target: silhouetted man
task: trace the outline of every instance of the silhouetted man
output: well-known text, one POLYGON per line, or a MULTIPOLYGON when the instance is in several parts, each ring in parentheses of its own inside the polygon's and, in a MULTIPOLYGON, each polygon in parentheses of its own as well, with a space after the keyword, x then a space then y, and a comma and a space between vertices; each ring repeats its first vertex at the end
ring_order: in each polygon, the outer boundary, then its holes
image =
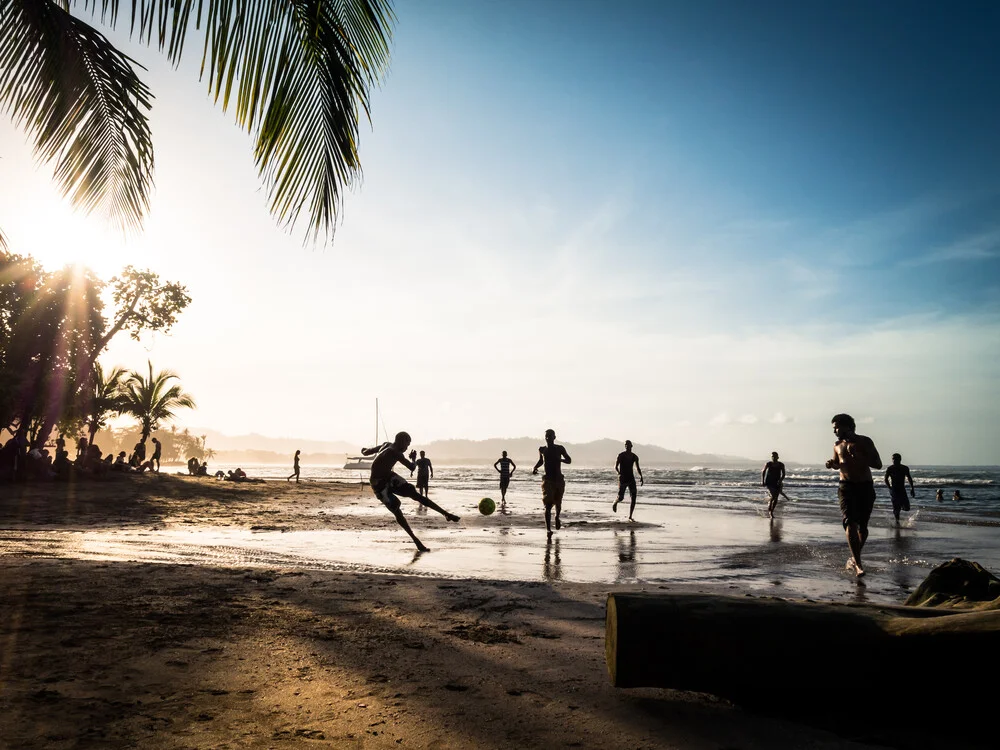
POLYGON ((409 497, 443 515, 448 521, 457 522, 459 517, 446 511, 432 501, 422 495, 404 479, 392 471, 397 461, 412 471, 416 465, 406 457, 405 452, 412 440, 407 432, 399 432, 392 443, 387 442, 377 447, 362 449, 362 454, 367 456, 377 453, 370 470, 370 485, 374 494, 393 515, 400 526, 406 531, 420 551, 425 552, 430 551, 415 535, 402 513, 398 495, 409 497))
POLYGON ((499 483, 499 487, 501 494, 501 505, 505 505, 505 497, 510 481, 512 475, 516 469, 516 464, 508 456, 507 451, 502 451, 502 456, 494 464, 494 468, 500 474, 499 483))
POLYGON ((901 464, 901 455, 895 452, 892 456, 892 464, 885 471, 884 482, 889 489, 894 515, 898 526, 901 510, 910 511, 910 503, 906 493, 906 479, 910 483, 910 497, 915 497, 912 477, 908 466, 901 464))
POLYGON ((826 468, 839 470, 839 481, 838 495, 843 524, 852 556, 849 562, 858 577, 865 575, 860 554, 868 537, 868 524, 876 498, 871 469, 882 469, 882 462, 873 441, 868 437, 856 434, 855 420, 849 414, 837 414, 832 418, 833 430, 838 439, 834 447, 834 457, 826 462, 826 468))
POLYGON ((542 497, 545 510, 545 517, 547 536, 551 537, 553 533, 551 526, 551 512, 554 506, 556 512, 555 519, 555 529, 561 528, 561 504, 565 490, 565 480, 562 474, 561 463, 571 464, 571 459, 563 446, 555 444, 554 440, 556 436, 554 430, 548 429, 545 433, 546 445, 539 448, 539 458, 532 470, 532 474, 536 475, 539 468, 544 465, 544 473, 542 483, 542 497))
POLYGON ((160 473, 162 450, 162 444, 157 438, 153 437, 152 441, 155 447, 150 461, 150 468, 153 469, 153 465, 155 462, 155 472, 160 473))
POLYGON ((430 459, 426 458, 424 451, 419 451, 420 458, 416 460, 415 464, 417 472, 417 477, 416 488, 424 497, 428 497, 429 487, 429 478, 433 478, 433 468, 430 459))
POLYGON ((777 452, 772 452, 771 457, 771 461, 767 462, 763 468, 761 476, 762 485, 765 486, 770 494, 770 498, 768 509, 769 516, 773 518, 779 494, 783 493, 782 492, 783 481, 785 476, 785 465, 778 460, 779 456, 777 452))
POLYGON ((617 498, 613 505, 613 512, 617 512, 618 505, 624 498, 627 489, 630 494, 631 502, 628 520, 632 521, 637 497, 637 488, 633 468, 638 471, 640 484, 644 484, 638 457, 632 450, 632 441, 625 440, 625 450, 618 455, 616 460, 615 469, 619 476, 619 486, 617 498))

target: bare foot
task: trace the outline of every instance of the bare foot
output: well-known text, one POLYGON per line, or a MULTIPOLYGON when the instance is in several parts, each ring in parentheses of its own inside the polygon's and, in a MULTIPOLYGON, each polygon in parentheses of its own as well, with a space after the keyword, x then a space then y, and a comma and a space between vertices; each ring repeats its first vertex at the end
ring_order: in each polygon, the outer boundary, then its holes
POLYGON ((553 534, 553 532, 552 530, 548 530, 547 533, 547 538, 552 538, 553 534))
POLYGON ((855 562, 854 566, 855 568, 855 573, 856 577, 861 577, 865 575, 865 572, 862 567, 860 563, 855 562))
POLYGON ((419 552, 429 552, 430 550, 431 549, 427 547, 421 543, 417 543, 417 548, 419 552))
POLYGON ((558 531, 561 527, 561 522, 559 517, 557 516, 555 519, 555 527, 558 531))
POLYGON ((617 512, 618 503, 616 500, 613 505, 613 512, 617 512))
POLYGON ((454 514, 449 513, 445 516, 447 521, 452 522, 458 522, 460 519, 460 517, 454 514))

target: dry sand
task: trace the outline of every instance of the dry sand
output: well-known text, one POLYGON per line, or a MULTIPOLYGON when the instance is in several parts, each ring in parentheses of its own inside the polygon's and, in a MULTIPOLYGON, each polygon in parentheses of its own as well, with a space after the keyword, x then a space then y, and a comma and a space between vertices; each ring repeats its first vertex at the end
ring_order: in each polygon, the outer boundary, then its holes
MULTIPOLYGON (((0 748, 664 748, 713 749, 865 747, 865 741, 917 746, 921 743, 886 730, 853 737, 781 718, 757 715, 706 695, 666 690, 619 690, 610 686, 604 660, 604 606, 609 586, 560 583, 518 583, 371 575, 341 572, 84 561, 23 554, 1 556, 0 580, 0 748)), ((160 475, 67 485, 0 485, 0 530, 77 529, 202 525, 292 529, 387 527, 391 516, 337 515, 337 509, 368 495, 355 485, 263 483, 239 484, 160 475)), ((433 515, 419 519, 422 526, 446 523, 433 515)))

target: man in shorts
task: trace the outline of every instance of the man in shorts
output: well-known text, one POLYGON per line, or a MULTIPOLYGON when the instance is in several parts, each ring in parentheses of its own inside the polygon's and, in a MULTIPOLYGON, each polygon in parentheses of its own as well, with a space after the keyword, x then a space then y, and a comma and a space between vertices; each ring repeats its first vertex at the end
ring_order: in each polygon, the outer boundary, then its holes
POLYGON ((555 507, 555 529, 561 529, 561 504, 565 490, 565 480, 562 474, 561 463, 571 464, 571 458, 563 446, 555 444, 555 431, 549 428, 545 433, 546 445, 539 448, 539 458, 532 470, 532 474, 537 475, 538 469, 544 465, 544 473, 542 483, 542 491, 547 535, 550 539, 553 533, 551 525, 551 511, 555 507))
POLYGON ((908 466, 901 464, 901 455, 895 452, 892 456, 892 465, 887 468, 884 477, 885 484, 889 488, 893 511, 897 525, 899 524, 901 510, 910 511, 910 503, 906 493, 906 481, 909 480, 910 490, 910 496, 915 498, 913 480, 908 466))
POLYGON ((779 456, 777 452, 772 452, 771 457, 771 461, 767 462, 763 468, 761 476, 762 485, 766 487, 770 495, 770 499, 768 507, 769 517, 774 518, 774 511, 778 500, 779 494, 782 494, 783 481, 785 477, 785 467, 783 463, 778 460, 779 456))
POLYGON ((502 456, 494 464, 494 468, 500 474, 499 483, 499 487, 501 494, 501 506, 505 506, 505 497, 510 481, 512 475, 516 469, 516 464, 508 456, 507 451, 502 451, 502 456))
POLYGON ((626 490, 630 493, 631 502, 629 514, 629 520, 634 521, 633 515, 637 497, 637 490, 633 467, 638 471, 641 486, 644 482, 638 457, 632 450, 633 443, 629 440, 625 440, 625 450, 619 454, 616 460, 615 469, 619 476, 619 486, 617 498, 613 505, 613 512, 617 512, 618 504, 623 501, 626 490))
POLYGON ((432 501, 422 495, 402 477, 391 470, 398 461, 412 471, 415 467, 414 463, 406 457, 405 452, 412 440, 407 432, 399 432, 392 443, 385 442, 380 446, 362 449, 362 454, 367 456, 377 454, 372 464, 370 474, 370 485, 374 494, 393 515, 398 523, 408 534, 421 552, 431 551, 415 535, 402 513, 399 495, 409 497, 441 514, 450 522, 457 522, 459 517, 446 511, 432 501))
POLYGON ((417 473, 416 489, 426 498, 428 496, 429 486, 429 478, 433 478, 433 468, 430 459, 425 457, 425 451, 419 451, 419 458, 415 462, 417 473))
POLYGON ((834 445, 834 457, 826 462, 826 468, 839 470, 839 483, 838 494, 843 524, 852 556, 848 563, 858 577, 865 575, 860 554, 868 537, 868 524, 876 497, 871 469, 882 469, 882 462, 873 441, 868 437, 856 434, 855 420, 848 414, 837 414, 832 418, 833 430, 838 439, 834 445))

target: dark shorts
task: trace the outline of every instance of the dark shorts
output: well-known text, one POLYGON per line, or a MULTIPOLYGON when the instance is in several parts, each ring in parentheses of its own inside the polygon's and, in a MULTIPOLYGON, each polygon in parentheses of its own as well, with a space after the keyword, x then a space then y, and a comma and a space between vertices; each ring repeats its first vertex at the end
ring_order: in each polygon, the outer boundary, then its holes
POLYGON ((901 511, 910 511, 910 503, 905 486, 890 489, 890 497, 892 504, 894 513, 897 513, 901 511))
POLYGON ((617 499, 619 502, 623 500, 626 490, 628 490, 633 501, 637 498, 637 489, 635 477, 619 477, 619 487, 617 499))
POLYGON ((376 496, 390 511, 395 512, 400 509, 401 503, 399 498, 396 493, 407 495, 411 494, 415 492, 414 488, 400 476, 393 473, 386 482, 380 485, 372 485, 373 492, 376 496))
POLYGON ((838 496, 842 517, 842 522, 845 529, 852 523, 857 524, 861 530, 867 530, 868 524, 874 505, 876 495, 873 481, 858 482, 840 481, 838 491, 838 496))
POLYGON ((767 484, 765 485, 767 489, 770 494, 772 499, 776 500, 778 497, 782 489, 782 483, 778 483, 776 484, 767 484))
POLYGON ((418 474, 416 484, 417 489, 423 488, 426 489, 429 487, 429 475, 422 475, 418 474))
POLYGON ((561 509, 561 502, 563 498, 565 490, 565 481, 564 477, 544 477, 542 481, 542 494, 543 504, 547 507, 554 506, 561 509))
POLYGON ((508 488, 510 481, 510 476, 501 476, 499 482, 499 487, 501 491, 505 490, 508 488))

